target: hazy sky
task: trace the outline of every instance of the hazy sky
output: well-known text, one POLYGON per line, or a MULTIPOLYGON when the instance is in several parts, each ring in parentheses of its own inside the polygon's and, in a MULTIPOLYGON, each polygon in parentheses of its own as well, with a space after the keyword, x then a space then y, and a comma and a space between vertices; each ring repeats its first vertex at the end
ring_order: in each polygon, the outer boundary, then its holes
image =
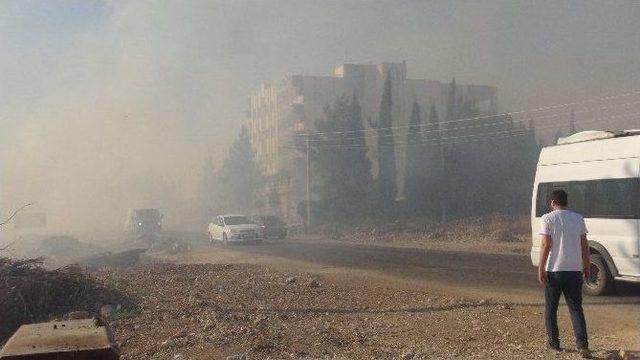
POLYGON ((0 6, 0 148, 2 164, 2 207, 11 207, 24 201, 39 201, 48 209, 91 208, 91 214, 110 219, 124 207, 159 206, 194 195, 198 173, 207 154, 221 159, 245 114, 248 93, 263 81, 277 80, 292 73, 328 74, 333 67, 345 61, 354 62, 408 61, 409 76, 448 81, 454 75, 459 82, 498 85, 500 110, 516 110, 628 92, 640 88, 640 5, 619 1, 288 1, 54 1, 2 0, 0 6))

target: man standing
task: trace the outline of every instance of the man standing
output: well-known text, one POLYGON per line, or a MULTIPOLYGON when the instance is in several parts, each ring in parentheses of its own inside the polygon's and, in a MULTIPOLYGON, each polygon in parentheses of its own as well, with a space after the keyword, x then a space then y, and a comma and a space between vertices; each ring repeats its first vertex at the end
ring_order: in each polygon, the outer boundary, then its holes
POLYGON ((559 335, 557 321, 557 312, 560 297, 563 293, 570 312, 577 347, 583 358, 590 358, 591 354, 588 348, 587 332, 585 319, 582 306, 582 291, 583 277, 589 277, 590 253, 586 236, 587 231, 583 217, 579 214, 566 209, 568 202, 567 192, 561 190, 552 191, 550 199, 550 207, 552 211, 542 216, 541 221, 540 234, 542 238, 538 272, 538 278, 540 283, 545 286, 545 322, 547 333, 548 347, 560 352, 559 335))

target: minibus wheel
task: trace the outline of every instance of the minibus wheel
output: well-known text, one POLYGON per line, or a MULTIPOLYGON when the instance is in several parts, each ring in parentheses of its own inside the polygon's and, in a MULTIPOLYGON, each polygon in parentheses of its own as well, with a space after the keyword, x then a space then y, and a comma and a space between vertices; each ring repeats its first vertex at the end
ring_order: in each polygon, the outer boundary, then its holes
POLYGON ((614 280, 604 258, 599 254, 593 252, 590 256, 590 277, 584 280, 583 291, 586 295, 597 296, 609 294, 613 290, 614 280))

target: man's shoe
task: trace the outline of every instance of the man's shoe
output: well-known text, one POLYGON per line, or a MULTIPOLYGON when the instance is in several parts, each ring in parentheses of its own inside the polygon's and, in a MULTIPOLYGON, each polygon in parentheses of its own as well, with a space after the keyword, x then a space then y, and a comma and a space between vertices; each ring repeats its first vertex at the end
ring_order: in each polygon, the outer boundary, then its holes
POLYGON ((559 352, 562 351, 559 345, 555 344, 547 343, 547 348, 551 350, 559 352))
POLYGON ((592 358, 590 350, 586 348, 582 349, 578 349, 579 352, 582 358, 586 359, 590 359, 592 358))

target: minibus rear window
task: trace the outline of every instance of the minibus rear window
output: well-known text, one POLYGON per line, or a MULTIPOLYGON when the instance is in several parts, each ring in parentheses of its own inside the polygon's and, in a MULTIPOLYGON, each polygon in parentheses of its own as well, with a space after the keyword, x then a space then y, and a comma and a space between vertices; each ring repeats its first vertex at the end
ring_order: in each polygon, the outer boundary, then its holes
POLYGON ((623 179, 609 179, 582 181, 542 183, 538 184, 538 190, 536 198, 536 216, 539 217, 548 212, 548 201, 551 191, 561 189, 568 193, 570 209, 581 214, 586 218, 608 218, 631 219, 640 219, 640 178, 625 178, 623 179))

